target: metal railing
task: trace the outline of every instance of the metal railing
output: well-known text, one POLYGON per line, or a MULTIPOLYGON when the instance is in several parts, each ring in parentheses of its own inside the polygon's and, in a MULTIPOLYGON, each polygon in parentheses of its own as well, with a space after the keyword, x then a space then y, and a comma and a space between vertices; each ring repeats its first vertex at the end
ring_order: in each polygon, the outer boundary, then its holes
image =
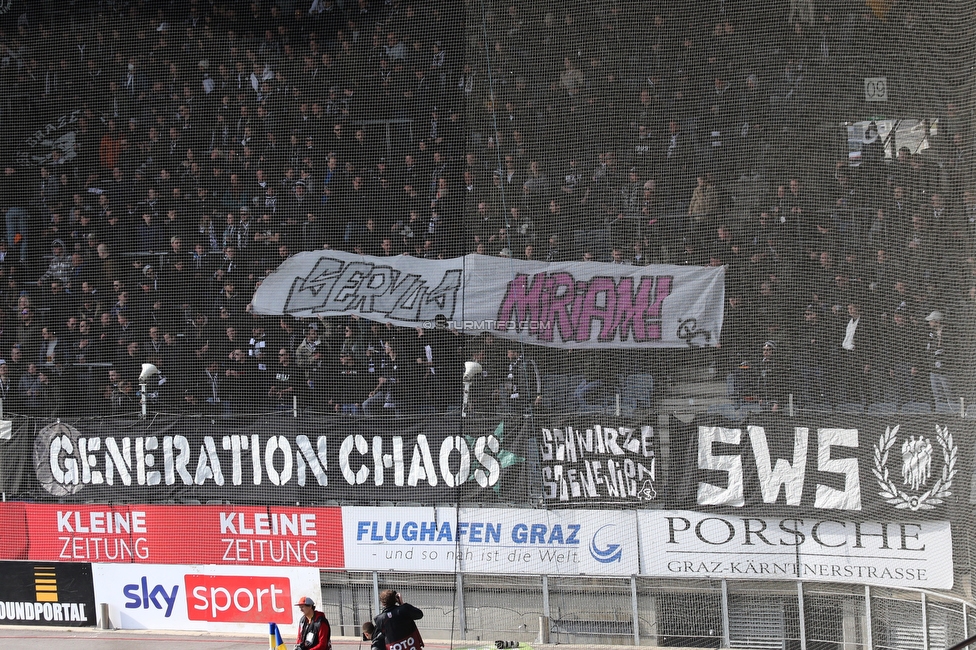
POLYGON ((358 635, 359 625, 377 612, 379 592, 390 587, 402 592, 405 599, 425 611, 420 627, 425 638, 452 641, 452 645, 469 646, 474 642, 517 641, 532 643, 591 644, 683 647, 878 650, 943 650, 971 636, 976 629, 976 616, 972 604, 960 598, 930 591, 804 582, 673 580, 635 576, 628 578, 594 578, 578 576, 455 574, 425 574, 382 572, 322 572, 322 604, 336 635, 358 635))

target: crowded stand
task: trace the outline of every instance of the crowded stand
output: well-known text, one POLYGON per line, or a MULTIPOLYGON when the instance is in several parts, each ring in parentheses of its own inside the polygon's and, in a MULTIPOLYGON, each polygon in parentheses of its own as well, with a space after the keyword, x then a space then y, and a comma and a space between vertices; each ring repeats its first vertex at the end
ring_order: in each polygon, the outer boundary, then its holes
POLYGON ((594 411, 648 407, 678 381, 721 383, 728 402, 767 410, 859 408, 954 410, 972 397, 972 342, 961 330, 976 317, 976 200, 971 177, 971 134, 951 100, 919 122, 922 146, 899 146, 868 119, 852 155, 839 109, 815 119, 813 109, 834 103, 831 68, 855 60, 865 30, 884 40, 907 28, 910 8, 882 23, 863 3, 782 1, 756 10, 751 3, 661 1, 604 5, 345 0, 162 3, 80 0, 62 12, 43 2, 2 18, 0 76, 16 107, 3 143, 0 205, 5 215, 5 238, 0 244, 0 397, 5 411, 47 417, 137 411, 143 363, 160 369, 147 391, 153 410, 224 415, 299 409, 356 415, 460 412, 463 382, 471 412, 594 411), (688 349, 562 350, 461 332, 445 319, 416 330, 356 317, 292 318, 256 314, 251 299, 263 280, 294 254, 324 249, 374 256, 440 260, 475 254, 530 261, 725 267, 724 324, 718 342, 688 341, 688 349), (466 360, 482 370, 466 376, 466 360))

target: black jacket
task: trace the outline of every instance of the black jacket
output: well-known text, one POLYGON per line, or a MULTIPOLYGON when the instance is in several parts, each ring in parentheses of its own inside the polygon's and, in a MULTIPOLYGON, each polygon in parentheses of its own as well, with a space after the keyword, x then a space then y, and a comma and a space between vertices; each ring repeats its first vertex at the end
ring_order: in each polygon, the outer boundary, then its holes
POLYGON ((417 627, 415 621, 423 617, 423 611, 407 603, 384 610, 374 618, 377 634, 382 634, 386 643, 393 643, 401 640, 411 635, 417 627))
POLYGON ((311 621, 303 616, 299 624, 298 643, 298 647, 304 650, 331 650, 331 630, 329 622, 323 612, 315 611, 311 621))
POLYGON ((371 638, 370 650, 385 650, 385 638, 383 634, 377 628, 373 634, 371 638))

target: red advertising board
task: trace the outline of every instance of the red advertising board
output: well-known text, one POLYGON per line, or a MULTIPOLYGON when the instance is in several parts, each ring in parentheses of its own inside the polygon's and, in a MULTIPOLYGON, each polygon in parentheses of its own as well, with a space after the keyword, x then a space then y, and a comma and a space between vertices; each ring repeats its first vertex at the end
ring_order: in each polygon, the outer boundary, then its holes
POLYGON ((28 547, 27 524, 25 509, 26 504, 17 502, 1 502, 0 507, 0 530, 2 530, 3 542, 0 546, 0 560, 28 560, 28 547))
POLYGON ((290 582, 287 577, 223 576, 187 574, 185 578, 185 589, 188 620, 231 623, 263 623, 267 621, 290 624, 293 617, 293 597, 291 593, 290 582))
MULTIPOLYGON (((27 559, 49 561, 119 562, 153 564, 217 564, 271 566, 302 566, 322 568, 344 568, 341 509, 237 506, 80 505, 19 504, 27 530, 21 535, 15 533, 11 539, 22 539, 27 559)), ((16 520, 15 511, 0 508, 0 521, 16 520)), ((10 555, 17 544, 3 552, 10 555)))

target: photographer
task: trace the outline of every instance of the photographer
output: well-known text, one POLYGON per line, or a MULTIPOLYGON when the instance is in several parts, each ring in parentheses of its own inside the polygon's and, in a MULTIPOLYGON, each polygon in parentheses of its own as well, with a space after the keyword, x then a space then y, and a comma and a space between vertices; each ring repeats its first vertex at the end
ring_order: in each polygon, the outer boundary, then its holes
POLYGON ((299 625, 298 642, 294 650, 331 650, 331 631, 330 624, 323 612, 315 610, 315 604, 312 598, 306 596, 299 599, 297 604, 303 615, 299 625))
POLYGON ((378 636, 380 633, 385 641, 386 650, 410 650, 423 647, 424 643, 415 622, 423 617, 423 611, 409 604, 404 603, 400 594, 394 590, 384 590, 380 595, 380 603, 383 608, 380 614, 374 618, 375 632, 378 636))

